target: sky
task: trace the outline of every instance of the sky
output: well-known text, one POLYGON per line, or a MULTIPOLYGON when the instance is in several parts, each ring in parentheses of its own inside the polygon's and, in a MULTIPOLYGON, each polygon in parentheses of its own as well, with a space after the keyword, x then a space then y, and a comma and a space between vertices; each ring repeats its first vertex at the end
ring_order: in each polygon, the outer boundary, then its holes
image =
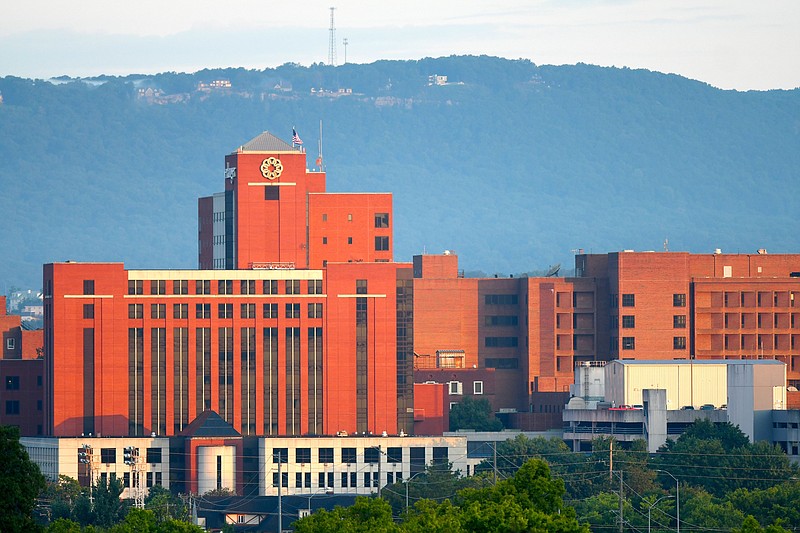
POLYGON ((47 79, 55 76, 86 77, 101 75, 151 74, 161 72, 194 72, 203 68, 234 67, 261 69, 292 63, 303 65, 329 62, 331 6, 335 6, 336 63, 369 63, 383 59, 415 59, 456 55, 492 55, 511 59, 526 58, 538 65, 587 64, 645 69, 679 75, 725 89, 748 90, 791 89, 800 87, 800 0, 404 0, 390 3, 360 0, 281 2, 265 0, 74 0, 69 2, 53 0, 8 1, 0 11, 0 75, 47 79))

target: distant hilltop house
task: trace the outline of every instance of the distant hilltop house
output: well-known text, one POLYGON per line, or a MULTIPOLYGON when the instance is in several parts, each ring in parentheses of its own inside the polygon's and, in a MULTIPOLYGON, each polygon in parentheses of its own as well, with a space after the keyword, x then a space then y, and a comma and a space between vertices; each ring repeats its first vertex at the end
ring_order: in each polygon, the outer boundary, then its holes
POLYGON ((150 104, 159 104, 159 105, 182 102, 188 99, 188 94, 184 93, 172 94, 167 95, 161 89, 151 88, 140 88, 137 92, 137 96, 140 100, 144 100, 150 104))
POLYGON ((353 92, 352 88, 340 88, 336 90, 329 90, 322 88, 314 88, 312 87, 310 91, 312 95, 324 97, 332 97, 351 96, 353 92))
POLYGON ((231 89, 233 84, 228 80, 214 80, 208 83, 200 82, 197 88, 198 91, 207 91, 223 89, 231 89))
POLYGON ((285 81, 281 81, 274 85, 273 89, 276 91, 283 92, 292 92, 293 88, 291 83, 283 82, 285 81))
POLYGON ((449 82, 447 75, 441 75, 435 74, 428 76, 428 86, 432 86, 434 85, 438 86, 453 85, 464 85, 464 82, 449 82))
POLYGON ((4 104, 3 103, 3 96, 1 92, 0 93, 0 105, 4 104))

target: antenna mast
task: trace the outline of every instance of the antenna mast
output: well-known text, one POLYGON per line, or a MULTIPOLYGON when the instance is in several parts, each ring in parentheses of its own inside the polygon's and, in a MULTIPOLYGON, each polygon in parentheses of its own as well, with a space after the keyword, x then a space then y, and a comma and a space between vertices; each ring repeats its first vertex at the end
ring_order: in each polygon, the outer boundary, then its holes
POLYGON ((336 48, 335 26, 334 21, 334 15, 335 7, 330 7, 330 17, 329 40, 329 45, 328 64, 332 66, 336 66, 337 59, 336 48))

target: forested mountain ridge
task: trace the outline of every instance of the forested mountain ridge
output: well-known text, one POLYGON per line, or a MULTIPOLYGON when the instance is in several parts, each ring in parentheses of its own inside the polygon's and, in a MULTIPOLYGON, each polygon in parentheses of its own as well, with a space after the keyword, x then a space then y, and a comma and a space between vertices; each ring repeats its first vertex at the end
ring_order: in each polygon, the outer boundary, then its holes
POLYGON ((599 253, 624 249, 662 249, 666 238, 671 250, 745 252, 800 252, 797 218, 800 193, 800 91, 726 92, 676 75, 585 65, 555 67, 482 56, 303 67, 291 64, 264 70, 226 69, 51 82, 0 77, 0 169, 3 260, 0 265, 0 286, 40 287, 42 263, 70 259, 81 261, 124 261, 128 268, 195 268, 197 260, 196 198, 222 190, 223 156, 266 129, 288 141, 295 125, 314 163, 320 119, 324 125, 324 156, 330 191, 373 191, 394 193, 395 260, 407 261, 413 253, 456 250, 463 269, 505 274, 542 269, 558 261, 571 268, 571 249, 599 253), (448 85, 429 84, 429 75, 447 75, 448 85), (230 81, 230 87, 209 87, 216 80, 230 81))

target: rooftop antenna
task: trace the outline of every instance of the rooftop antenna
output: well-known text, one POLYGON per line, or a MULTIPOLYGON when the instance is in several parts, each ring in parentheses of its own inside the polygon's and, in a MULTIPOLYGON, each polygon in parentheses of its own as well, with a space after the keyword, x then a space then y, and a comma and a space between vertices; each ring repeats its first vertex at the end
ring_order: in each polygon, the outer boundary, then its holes
POLYGON ((668 238, 665 238, 663 245, 664 251, 667 252, 669 251, 669 243, 668 238))
POLYGON ((344 59, 343 64, 347 64, 347 47, 349 43, 348 39, 346 38, 343 39, 344 53, 344 59))
POLYGON ((320 171, 324 171, 323 163, 322 140, 322 120, 320 120, 319 130, 318 151, 318 157, 316 161, 316 165, 320 171))
POLYGON ((329 45, 328 64, 331 66, 336 66, 337 59, 336 48, 335 26, 334 21, 334 15, 335 7, 330 7, 330 17, 329 40, 329 45))

